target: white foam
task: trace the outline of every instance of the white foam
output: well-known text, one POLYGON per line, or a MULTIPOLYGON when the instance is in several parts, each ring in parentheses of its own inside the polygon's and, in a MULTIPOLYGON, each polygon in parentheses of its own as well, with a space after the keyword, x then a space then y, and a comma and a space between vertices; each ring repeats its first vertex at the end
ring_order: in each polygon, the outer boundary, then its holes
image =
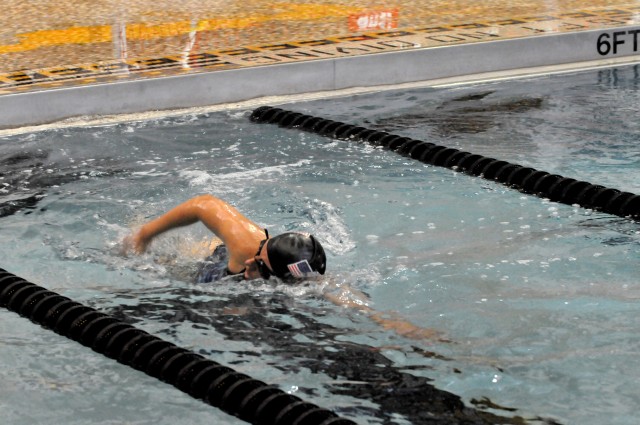
POLYGON ((148 171, 144 171, 132 172, 131 174, 134 176, 165 176, 170 174, 166 172, 158 172, 155 168, 148 171))
POLYGON ((345 224, 339 211, 335 206, 330 203, 316 199, 312 199, 310 203, 307 213, 313 222, 311 226, 314 234, 322 243, 325 250, 335 255, 343 255, 354 249, 356 245, 350 235, 349 227, 345 224))
POLYGON ((189 181, 190 186, 213 186, 217 188, 226 186, 230 182, 242 182, 251 181, 259 178, 263 180, 275 180, 275 176, 283 176, 287 174, 287 170, 291 168, 295 168, 310 164, 310 160, 300 160, 300 161, 288 164, 264 167, 256 169, 246 170, 223 174, 214 174, 199 170, 184 170, 179 172, 179 175, 189 181))

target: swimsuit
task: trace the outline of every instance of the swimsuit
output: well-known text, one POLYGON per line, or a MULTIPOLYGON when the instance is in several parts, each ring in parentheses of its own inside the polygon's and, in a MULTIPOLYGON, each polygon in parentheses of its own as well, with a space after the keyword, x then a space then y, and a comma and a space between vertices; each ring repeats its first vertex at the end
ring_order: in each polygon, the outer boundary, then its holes
MULTIPOLYGON (((197 283, 207 283, 219 280, 228 276, 237 276, 241 278, 244 273, 244 269, 237 273, 232 273, 228 268, 229 255, 227 247, 223 244, 219 244, 214 250, 212 254, 205 258, 205 259, 199 266, 195 281, 197 283)), ((265 239, 269 239, 269 235, 267 229, 264 229, 265 233, 265 239)), ((260 249, 256 255, 256 257, 259 253, 260 249)))
POLYGON ((229 272, 228 265, 229 256, 227 247, 223 244, 217 246, 212 254, 205 258, 205 260, 200 264, 195 281, 197 283, 207 283, 220 280, 221 279, 228 276, 239 275, 243 273, 244 271, 237 273, 229 272))

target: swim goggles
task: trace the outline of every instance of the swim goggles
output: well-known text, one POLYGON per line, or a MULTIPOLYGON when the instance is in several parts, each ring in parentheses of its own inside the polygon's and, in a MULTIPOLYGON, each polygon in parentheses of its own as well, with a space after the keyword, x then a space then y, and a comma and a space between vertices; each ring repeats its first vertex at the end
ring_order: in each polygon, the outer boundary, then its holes
POLYGON ((265 262, 262 260, 257 258, 262 250, 269 237, 268 231, 265 228, 266 239, 262 240, 256 253, 254 257, 254 261, 256 262, 257 268, 260 274, 263 279, 268 280, 273 273, 273 271, 269 269, 265 262))

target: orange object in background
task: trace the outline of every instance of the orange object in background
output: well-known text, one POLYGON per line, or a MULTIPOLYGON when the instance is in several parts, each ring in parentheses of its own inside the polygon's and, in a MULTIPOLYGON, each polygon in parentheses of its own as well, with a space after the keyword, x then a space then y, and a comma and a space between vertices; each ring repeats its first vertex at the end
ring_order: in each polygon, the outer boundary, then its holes
POLYGON ((349 31, 358 31, 394 29, 398 27, 398 16, 399 14, 397 9, 391 10, 380 10, 364 12, 359 14, 349 16, 349 31))

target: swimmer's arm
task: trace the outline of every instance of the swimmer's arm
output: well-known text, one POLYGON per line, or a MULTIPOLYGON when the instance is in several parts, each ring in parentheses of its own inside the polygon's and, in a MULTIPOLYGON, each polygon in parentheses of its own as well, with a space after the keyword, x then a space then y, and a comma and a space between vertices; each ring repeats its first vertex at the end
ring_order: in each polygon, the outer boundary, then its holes
POLYGON ((231 250, 242 241, 255 239, 254 234, 260 235, 260 228, 241 214, 229 204, 211 195, 202 195, 184 202, 161 216, 145 224, 135 233, 124 240, 124 248, 125 252, 131 249, 139 254, 145 252, 148 246, 155 237, 174 228, 190 225, 200 221, 215 234, 230 246, 231 250))
POLYGON ((441 333, 431 328, 426 328, 417 326, 399 317, 395 314, 388 313, 374 312, 372 309, 369 313, 369 317, 385 329, 393 331, 399 335, 412 339, 438 339, 441 341, 445 342, 441 337, 441 333))
POLYGON ((341 285, 339 293, 331 293, 325 292, 325 297, 336 305, 356 309, 366 314, 372 320, 387 330, 391 330, 402 336, 413 339, 440 339, 441 335, 438 331, 428 328, 423 328, 415 325, 399 317, 394 313, 385 313, 379 312, 368 306, 368 297, 362 292, 341 285))

